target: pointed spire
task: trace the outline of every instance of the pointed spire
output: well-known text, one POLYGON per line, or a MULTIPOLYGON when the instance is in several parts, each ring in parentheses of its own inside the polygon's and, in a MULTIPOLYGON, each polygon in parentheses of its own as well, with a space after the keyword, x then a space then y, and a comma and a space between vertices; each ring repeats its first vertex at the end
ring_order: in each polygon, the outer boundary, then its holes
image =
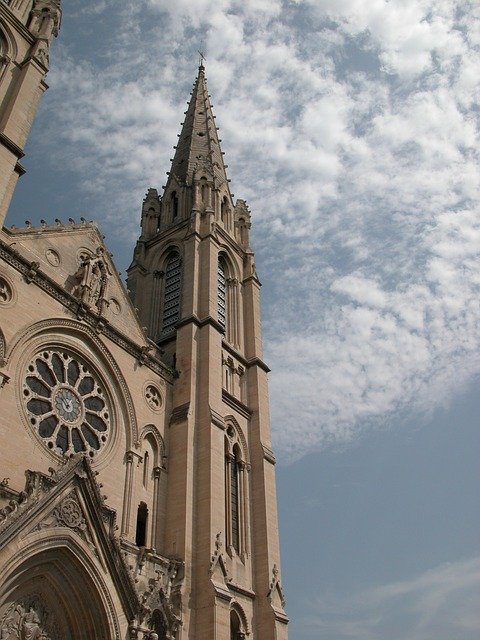
POLYGON ((192 185, 194 174, 203 168, 212 176, 217 186, 227 181, 225 169, 216 126, 206 82, 205 71, 202 57, 191 97, 186 113, 185 118, 170 171, 170 178, 175 175, 180 184, 192 185))

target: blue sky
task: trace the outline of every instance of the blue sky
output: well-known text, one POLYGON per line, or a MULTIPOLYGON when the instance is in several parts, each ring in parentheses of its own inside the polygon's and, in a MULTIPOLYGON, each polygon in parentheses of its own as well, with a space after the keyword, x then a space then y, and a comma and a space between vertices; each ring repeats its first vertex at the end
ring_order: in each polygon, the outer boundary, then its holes
POLYGON ((284 577, 293 640, 471 640, 480 634, 480 615, 474 601, 480 590, 480 522, 475 490, 478 486, 480 335, 480 185, 479 150, 480 7, 478 3, 449 0, 311 0, 283 2, 279 0, 176 0, 71 0, 65 3, 62 29, 51 56, 50 86, 33 129, 24 163, 28 171, 18 187, 7 223, 84 217, 99 222, 121 272, 127 268, 138 231, 141 201, 148 187, 162 188, 196 72, 198 48, 205 51, 207 76, 233 192, 252 209, 254 250, 263 286, 263 319, 266 359, 272 370, 270 381, 274 442, 279 459, 278 474, 284 577))

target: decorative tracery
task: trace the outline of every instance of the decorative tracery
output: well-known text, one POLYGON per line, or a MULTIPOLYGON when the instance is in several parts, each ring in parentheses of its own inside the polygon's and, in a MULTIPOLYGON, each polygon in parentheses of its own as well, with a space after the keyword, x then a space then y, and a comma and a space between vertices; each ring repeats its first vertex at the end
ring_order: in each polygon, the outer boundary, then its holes
POLYGON ((75 355, 67 351, 45 350, 38 354, 28 366, 23 388, 24 405, 32 427, 49 449, 58 454, 70 456, 78 452, 86 452, 92 457, 101 450, 108 440, 110 429, 110 413, 105 393, 96 376, 88 365, 75 355))

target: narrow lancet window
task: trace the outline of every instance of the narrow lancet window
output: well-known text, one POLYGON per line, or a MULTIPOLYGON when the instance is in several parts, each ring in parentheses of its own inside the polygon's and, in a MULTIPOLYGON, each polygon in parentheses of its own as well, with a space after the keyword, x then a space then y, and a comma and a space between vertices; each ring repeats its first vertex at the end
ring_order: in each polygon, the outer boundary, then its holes
POLYGON ((148 483, 150 471, 149 466, 149 453, 145 452, 144 456, 143 465, 143 485, 146 489, 148 487, 148 483))
POLYGON ((180 311, 181 275, 181 260, 178 252, 174 251, 170 255, 167 261, 165 272, 164 301, 163 312, 162 336, 169 334, 175 330, 175 326, 179 319, 180 311))
POLYGON ((233 424, 229 424, 226 430, 225 443, 225 526, 227 551, 232 556, 237 554, 243 561, 248 553, 248 531, 247 514, 248 510, 247 499, 248 495, 246 473, 248 466, 245 461, 245 454, 239 440, 239 434, 233 424))
POLYGON ((240 541, 239 510, 239 480, 238 476, 239 468, 238 464, 239 460, 238 453, 235 447, 230 465, 230 491, 231 525, 232 545, 237 553, 239 552, 240 541))
POLYGON ((136 536, 135 541, 137 546, 146 546, 147 519, 148 521, 148 510, 147 505, 143 502, 141 502, 138 507, 137 514, 136 532, 136 536))
POLYGON ((222 198, 221 207, 221 221, 227 228, 228 224, 228 219, 227 221, 228 213, 228 202, 226 196, 222 198))
POLYGON ((176 192, 173 192, 171 198, 171 200, 172 220, 174 220, 178 217, 179 203, 178 197, 176 192))

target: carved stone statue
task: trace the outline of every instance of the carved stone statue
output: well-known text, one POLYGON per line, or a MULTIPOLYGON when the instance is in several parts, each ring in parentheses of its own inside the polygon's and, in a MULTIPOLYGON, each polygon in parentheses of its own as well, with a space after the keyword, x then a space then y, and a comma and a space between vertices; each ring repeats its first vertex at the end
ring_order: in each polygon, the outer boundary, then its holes
POLYGON ((106 288, 109 275, 105 264, 104 251, 102 247, 98 247, 95 255, 84 258, 81 265, 75 274, 75 278, 77 283, 74 289, 74 295, 77 295, 86 305, 95 305, 102 311, 102 305, 105 301, 106 288))

